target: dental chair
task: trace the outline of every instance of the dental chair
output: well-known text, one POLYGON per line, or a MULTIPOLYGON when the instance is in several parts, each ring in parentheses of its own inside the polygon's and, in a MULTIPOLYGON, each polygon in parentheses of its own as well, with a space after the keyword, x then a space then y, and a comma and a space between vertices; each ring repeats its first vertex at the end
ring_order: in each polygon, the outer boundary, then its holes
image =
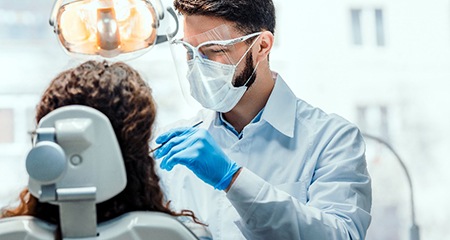
MULTIPOLYGON (((88 239, 123 240, 127 239, 190 240, 198 239, 192 232, 174 217, 164 213, 144 211, 138 212, 130 212, 111 220, 97 224, 96 215, 96 204, 108 200, 119 193, 125 188, 127 179, 120 148, 113 129, 107 117, 100 112, 92 108, 84 106, 73 105, 59 108, 50 113, 40 121, 34 140, 34 146, 28 154, 26 161, 26 168, 29 175, 29 182, 28 186, 30 193, 41 201, 59 206, 60 218, 60 225, 63 239, 88 239)), ((0 219, 0 240, 40 240, 55 239, 56 226, 31 216, 20 216, 0 219)))

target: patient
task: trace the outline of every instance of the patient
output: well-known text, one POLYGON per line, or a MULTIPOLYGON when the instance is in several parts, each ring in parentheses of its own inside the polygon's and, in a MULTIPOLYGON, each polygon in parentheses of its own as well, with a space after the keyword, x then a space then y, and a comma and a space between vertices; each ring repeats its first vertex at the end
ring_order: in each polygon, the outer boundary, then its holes
MULTIPOLYGON (((125 189, 119 194, 107 201, 97 204, 97 221, 102 222, 116 217, 131 211, 155 211, 162 212, 175 216, 188 216, 198 223, 193 213, 187 209, 178 214, 170 210, 169 203, 165 202, 163 194, 159 184, 159 177, 155 174, 154 160, 149 154, 149 141, 152 136, 152 129, 155 119, 156 109, 151 90, 142 79, 139 73, 124 63, 113 63, 88 61, 72 69, 67 70, 59 74, 49 85, 37 106, 36 121, 38 122, 47 114, 60 107, 77 104, 95 108, 107 116, 111 122, 121 148, 127 174, 127 184, 125 189)), ((3 209, 0 217, 7 217, 25 215, 30 215, 55 224, 59 224, 59 217, 58 206, 40 202, 25 189, 20 193, 20 205, 15 208, 3 209)))

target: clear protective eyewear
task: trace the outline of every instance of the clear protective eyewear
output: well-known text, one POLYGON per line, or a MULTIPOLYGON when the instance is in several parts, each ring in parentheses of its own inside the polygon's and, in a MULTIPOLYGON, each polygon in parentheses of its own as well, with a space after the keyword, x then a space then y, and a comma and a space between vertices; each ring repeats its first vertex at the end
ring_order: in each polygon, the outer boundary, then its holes
MULTIPOLYGON (((181 91, 186 102, 194 111, 202 108, 198 101, 191 96, 191 86, 187 77, 192 71, 188 63, 196 58, 208 65, 212 61, 223 64, 236 66, 240 60, 244 58, 252 45, 249 41, 256 41, 254 38, 260 35, 260 32, 253 33, 243 36, 237 37, 238 31, 232 26, 225 24, 220 25, 207 31, 196 35, 184 36, 186 32, 182 23, 177 35, 173 36, 168 36, 169 40, 169 44, 181 91)), ((178 21, 184 22, 182 15, 178 21)), ((167 32, 170 33, 172 29, 168 28, 167 32)), ((227 67, 223 68, 231 68, 231 66, 227 67)))
MULTIPOLYGON (((164 18, 164 11, 160 0, 56 0, 52 12, 50 20, 50 24, 54 29, 59 41, 65 50, 71 55, 79 56, 83 57, 96 55, 107 58, 112 58, 121 55, 121 60, 139 56, 151 49, 152 46, 162 42, 167 41, 167 35, 157 35, 157 30, 159 26, 159 21, 164 18)), ((176 21, 177 26, 175 31, 170 35, 175 35, 178 30, 178 20, 172 8, 167 8, 168 11, 176 21)))
POLYGON ((224 40, 216 40, 206 41, 201 43, 195 47, 187 41, 179 39, 176 39, 171 42, 171 44, 178 44, 183 45, 186 52, 186 57, 188 61, 196 57, 200 59, 206 59, 217 62, 220 62, 224 64, 230 64, 235 65, 241 58, 233 58, 231 53, 233 53, 234 45, 260 35, 262 33, 260 32, 250 34, 232 39, 224 40))

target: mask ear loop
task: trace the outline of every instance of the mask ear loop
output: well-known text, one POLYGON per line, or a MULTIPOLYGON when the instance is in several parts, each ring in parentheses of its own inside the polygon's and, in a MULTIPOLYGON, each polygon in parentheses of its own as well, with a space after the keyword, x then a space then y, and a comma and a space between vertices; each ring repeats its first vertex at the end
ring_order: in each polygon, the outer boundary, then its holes
POLYGON ((257 37, 246 51, 242 56, 240 59, 234 66, 238 66, 240 63, 244 58, 247 54, 252 48, 255 44, 258 39, 259 39, 260 35, 257 36, 257 37))
MULTIPOLYGON (((235 66, 237 66, 244 58, 247 54, 252 48, 258 39, 259 39, 260 35, 258 35, 258 36, 253 42, 235 66)), ((260 61, 258 61, 254 68, 252 73, 251 75, 244 84, 243 86, 247 87, 247 85, 252 77, 253 77, 256 72, 257 68, 259 65, 260 61)))
POLYGON ((247 80, 243 86, 248 87, 247 85, 252 77, 253 77, 256 72, 257 69, 259 64, 260 64, 260 61, 258 61, 254 68, 254 69, 251 75, 247 80))

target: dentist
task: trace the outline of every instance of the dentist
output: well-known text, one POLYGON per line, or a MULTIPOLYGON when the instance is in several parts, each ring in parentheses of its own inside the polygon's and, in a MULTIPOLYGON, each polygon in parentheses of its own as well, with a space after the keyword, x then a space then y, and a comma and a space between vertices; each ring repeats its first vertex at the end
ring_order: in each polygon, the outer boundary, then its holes
POLYGON ((191 95, 204 107, 192 120, 177 123, 183 127, 178 127, 162 134, 155 141, 162 146, 154 152, 156 158, 160 159, 161 174, 167 197, 177 209, 191 209, 202 221, 207 222, 215 239, 364 239, 371 219, 371 183, 366 166, 364 141, 357 127, 337 115, 330 115, 296 97, 280 75, 270 69, 269 55, 274 43, 275 12, 272 0, 174 0, 174 7, 183 15, 184 35, 183 39, 171 39, 171 45, 182 50, 186 57, 189 69, 184 80, 189 82, 191 95), (199 127, 188 127, 199 121, 203 121, 199 127))

